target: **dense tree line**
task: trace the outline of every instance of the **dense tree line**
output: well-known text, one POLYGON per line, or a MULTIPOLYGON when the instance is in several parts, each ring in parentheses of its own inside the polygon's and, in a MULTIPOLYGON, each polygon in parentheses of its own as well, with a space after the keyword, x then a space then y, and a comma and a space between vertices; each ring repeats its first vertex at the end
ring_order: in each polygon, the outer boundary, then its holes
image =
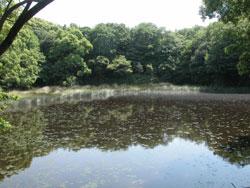
MULTIPOLYGON (((74 24, 67 26, 56 25, 40 19, 33 19, 24 27, 11 47, 5 54, 0 57, 0 87, 5 89, 18 88, 29 88, 33 86, 56 85, 70 86, 76 84, 126 83, 170 82, 176 84, 211 85, 242 86, 250 85, 250 37, 249 6, 248 1, 234 5, 234 1, 218 1, 204 0, 204 5, 201 9, 201 13, 204 18, 219 16, 219 21, 206 27, 195 27, 172 32, 158 27, 151 23, 142 23, 133 28, 129 28, 122 24, 100 24, 93 28, 78 26, 74 24), (223 12, 225 6, 234 7, 228 12, 223 12)), ((7 21, 0 34, 0 41, 3 41, 11 26, 7 21)))

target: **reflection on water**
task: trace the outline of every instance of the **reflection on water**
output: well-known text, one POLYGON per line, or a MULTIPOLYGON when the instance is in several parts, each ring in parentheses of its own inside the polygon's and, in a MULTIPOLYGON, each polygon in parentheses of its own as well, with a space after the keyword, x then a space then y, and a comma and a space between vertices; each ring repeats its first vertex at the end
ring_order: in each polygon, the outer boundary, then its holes
POLYGON ((192 100, 193 102, 198 101, 210 101, 208 100, 217 101, 228 101, 232 102, 237 101, 235 102, 242 101, 250 101, 250 95, 238 94, 227 94, 229 95, 221 94, 211 94, 191 92, 173 91, 159 90, 155 90, 148 89, 150 90, 124 89, 99 89, 101 90, 89 91, 72 91, 71 93, 50 95, 46 94, 23 99, 18 101, 19 102, 14 102, 9 111, 24 110, 28 110, 36 108, 41 106, 45 106, 57 104, 69 103, 88 102, 96 100, 105 100, 112 97, 128 97, 126 96, 135 97, 135 96, 140 97, 161 98, 163 97, 169 100, 192 100))
POLYGON ((96 93, 75 93, 65 96, 43 96, 26 99, 16 103, 2 115, 15 126, 10 132, 5 132, 0 134, 0 187, 133 187, 226 187, 250 187, 250 97, 246 95, 234 95, 180 94, 176 95, 152 92, 135 93, 123 92, 100 91, 96 93))

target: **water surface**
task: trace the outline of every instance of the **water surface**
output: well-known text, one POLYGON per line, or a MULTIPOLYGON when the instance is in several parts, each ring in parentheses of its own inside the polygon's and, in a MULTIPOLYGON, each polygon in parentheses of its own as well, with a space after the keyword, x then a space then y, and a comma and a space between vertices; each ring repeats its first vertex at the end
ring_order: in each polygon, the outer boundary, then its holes
POLYGON ((60 95, 54 96, 40 96, 24 99, 12 105, 3 115, 14 126, 11 132, 3 132, 0 136, 0 187, 17 187, 24 188, 32 187, 113 188, 147 188, 151 187, 164 188, 168 187, 173 188, 185 187, 196 188, 224 187, 250 187, 250 96, 246 95, 191 94, 168 94, 152 92, 134 93, 112 93, 104 91, 97 93, 76 93, 65 96, 60 95))

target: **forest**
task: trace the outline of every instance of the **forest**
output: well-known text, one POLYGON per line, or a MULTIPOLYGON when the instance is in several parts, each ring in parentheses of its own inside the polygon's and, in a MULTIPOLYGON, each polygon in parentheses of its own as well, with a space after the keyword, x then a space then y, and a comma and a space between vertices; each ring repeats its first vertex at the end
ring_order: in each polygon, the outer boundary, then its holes
MULTIPOLYGON (((134 27, 130 28, 123 24, 111 23, 100 23, 93 28, 80 26, 73 24, 66 26, 57 25, 37 18, 32 18, 23 28, 7 52, 0 56, 0 86, 1 90, 22 89, 28 89, 33 87, 50 86, 59 86, 113 84, 133 84, 166 82, 180 85, 227 86, 248 86, 250 82, 250 40, 249 1, 245 1, 227 5, 231 10, 223 14, 220 3, 214 4, 210 1, 204 1, 204 6, 199 10, 203 19, 215 17, 219 15, 218 22, 213 23, 206 27, 197 26, 180 30, 170 31, 158 27, 152 23, 142 23, 134 27)), ((0 33, 0 41, 3 41, 13 22, 7 20, 0 33)))

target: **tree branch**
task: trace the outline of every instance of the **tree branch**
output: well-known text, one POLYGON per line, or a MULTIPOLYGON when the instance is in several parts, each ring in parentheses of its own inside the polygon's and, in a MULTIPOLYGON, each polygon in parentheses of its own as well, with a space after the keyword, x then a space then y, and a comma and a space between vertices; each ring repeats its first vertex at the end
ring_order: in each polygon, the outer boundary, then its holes
MULTIPOLYGON (((9 8, 7 8, 11 5, 9 3, 8 6, 6 9, 6 10, 2 16, 0 20, 0 31, 2 31, 3 26, 8 17, 16 10, 20 7, 28 2, 30 0, 26 0, 22 1, 16 4, 9 8)), ((12 2, 11 0, 10 3, 12 2)))
MULTIPOLYGON (((43 0, 38 2, 37 3, 37 4, 30 9, 25 12, 22 12, 22 13, 18 18, 10 30, 8 34, 1 44, 0 45, 0 56, 10 47, 17 35, 20 30, 21 30, 25 23, 27 23, 32 17, 49 4, 55 0, 43 0)), ((29 1, 30 0, 26 0, 25 2, 29 1)))

